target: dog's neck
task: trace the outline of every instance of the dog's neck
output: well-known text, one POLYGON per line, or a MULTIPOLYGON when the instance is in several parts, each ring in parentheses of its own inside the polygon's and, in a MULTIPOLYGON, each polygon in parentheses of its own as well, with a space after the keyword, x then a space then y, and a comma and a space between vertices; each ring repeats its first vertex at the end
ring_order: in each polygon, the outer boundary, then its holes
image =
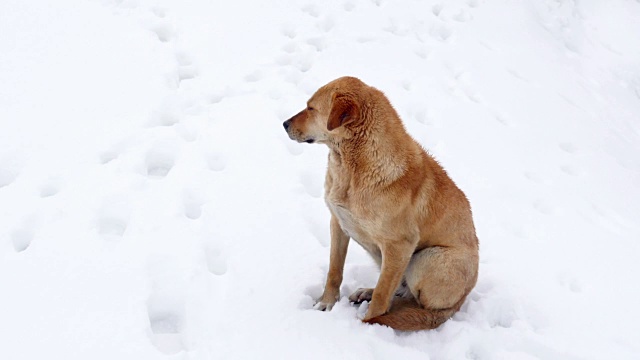
POLYGON ((332 152, 344 169, 350 172, 351 177, 363 185, 369 184, 373 186, 387 185, 392 183, 403 176, 408 169, 408 160, 411 156, 407 151, 407 142, 414 143, 413 139, 407 134, 399 118, 383 119, 373 116, 376 121, 370 124, 365 124, 354 129, 351 137, 342 139, 338 142, 328 144, 332 152), (397 146, 402 143, 405 146, 397 146))

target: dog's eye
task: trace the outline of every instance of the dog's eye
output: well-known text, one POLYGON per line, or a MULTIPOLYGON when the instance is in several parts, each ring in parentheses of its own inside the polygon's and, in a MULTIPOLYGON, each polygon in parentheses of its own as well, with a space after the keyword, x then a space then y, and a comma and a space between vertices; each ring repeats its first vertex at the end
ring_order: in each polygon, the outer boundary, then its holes
POLYGON ((314 110, 314 108, 309 106, 307 109, 307 110, 312 111, 314 110))

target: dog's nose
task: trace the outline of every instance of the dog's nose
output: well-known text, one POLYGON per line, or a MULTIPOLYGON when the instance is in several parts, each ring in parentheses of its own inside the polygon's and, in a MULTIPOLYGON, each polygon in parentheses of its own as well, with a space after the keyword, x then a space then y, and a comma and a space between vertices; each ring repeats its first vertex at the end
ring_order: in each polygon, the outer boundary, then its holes
POLYGON ((287 129, 288 131, 289 125, 290 127, 291 120, 288 120, 284 122, 283 125, 286 131, 287 129))

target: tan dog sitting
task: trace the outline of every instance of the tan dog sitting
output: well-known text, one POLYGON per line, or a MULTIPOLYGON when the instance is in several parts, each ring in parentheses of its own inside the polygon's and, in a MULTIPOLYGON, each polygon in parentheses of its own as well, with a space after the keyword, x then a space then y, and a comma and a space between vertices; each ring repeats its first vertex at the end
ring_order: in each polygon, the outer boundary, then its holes
POLYGON ((285 122, 284 126, 290 138, 299 142, 326 144, 330 150, 325 185, 325 201, 331 213, 331 241, 330 264, 325 289, 315 308, 329 311, 338 299, 349 238, 353 239, 369 252, 382 269, 375 289, 359 289, 348 298, 353 302, 371 301, 363 321, 386 325, 399 330, 434 329, 452 316, 461 306, 476 282, 478 271, 478 243, 468 200, 443 169, 406 131, 398 115, 382 92, 353 77, 342 77, 320 88, 309 100, 306 108, 285 122))

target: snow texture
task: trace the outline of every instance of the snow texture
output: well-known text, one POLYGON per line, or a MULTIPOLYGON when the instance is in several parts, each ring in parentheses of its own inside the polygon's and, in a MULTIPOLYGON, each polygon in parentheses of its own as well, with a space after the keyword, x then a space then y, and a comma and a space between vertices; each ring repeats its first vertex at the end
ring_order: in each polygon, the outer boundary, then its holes
POLYGON ((639 0, 478 0, 424 1, 354 0, 326 1, 176 1, 118 0, 45 2, 2 0, 0 12, 0 359, 640 359, 640 281, 640 29, 639 0), (365 307, 350 306, 346 297, 357 288, 375 286, 378 272, 372 260, 355 244, 350 247, 340 301, 330 313, 311 310, 322 289, 328 265, 330 217, 322 199, 327 150, 321 146, 293 143, 280 124, 301 109, 317 87, 343 74, 356 76, 386 92, 412 135, 440 161, 471 200, 481 246, 480 280, 457 315, 436 330, 407 333, 359 322, 365 307))

